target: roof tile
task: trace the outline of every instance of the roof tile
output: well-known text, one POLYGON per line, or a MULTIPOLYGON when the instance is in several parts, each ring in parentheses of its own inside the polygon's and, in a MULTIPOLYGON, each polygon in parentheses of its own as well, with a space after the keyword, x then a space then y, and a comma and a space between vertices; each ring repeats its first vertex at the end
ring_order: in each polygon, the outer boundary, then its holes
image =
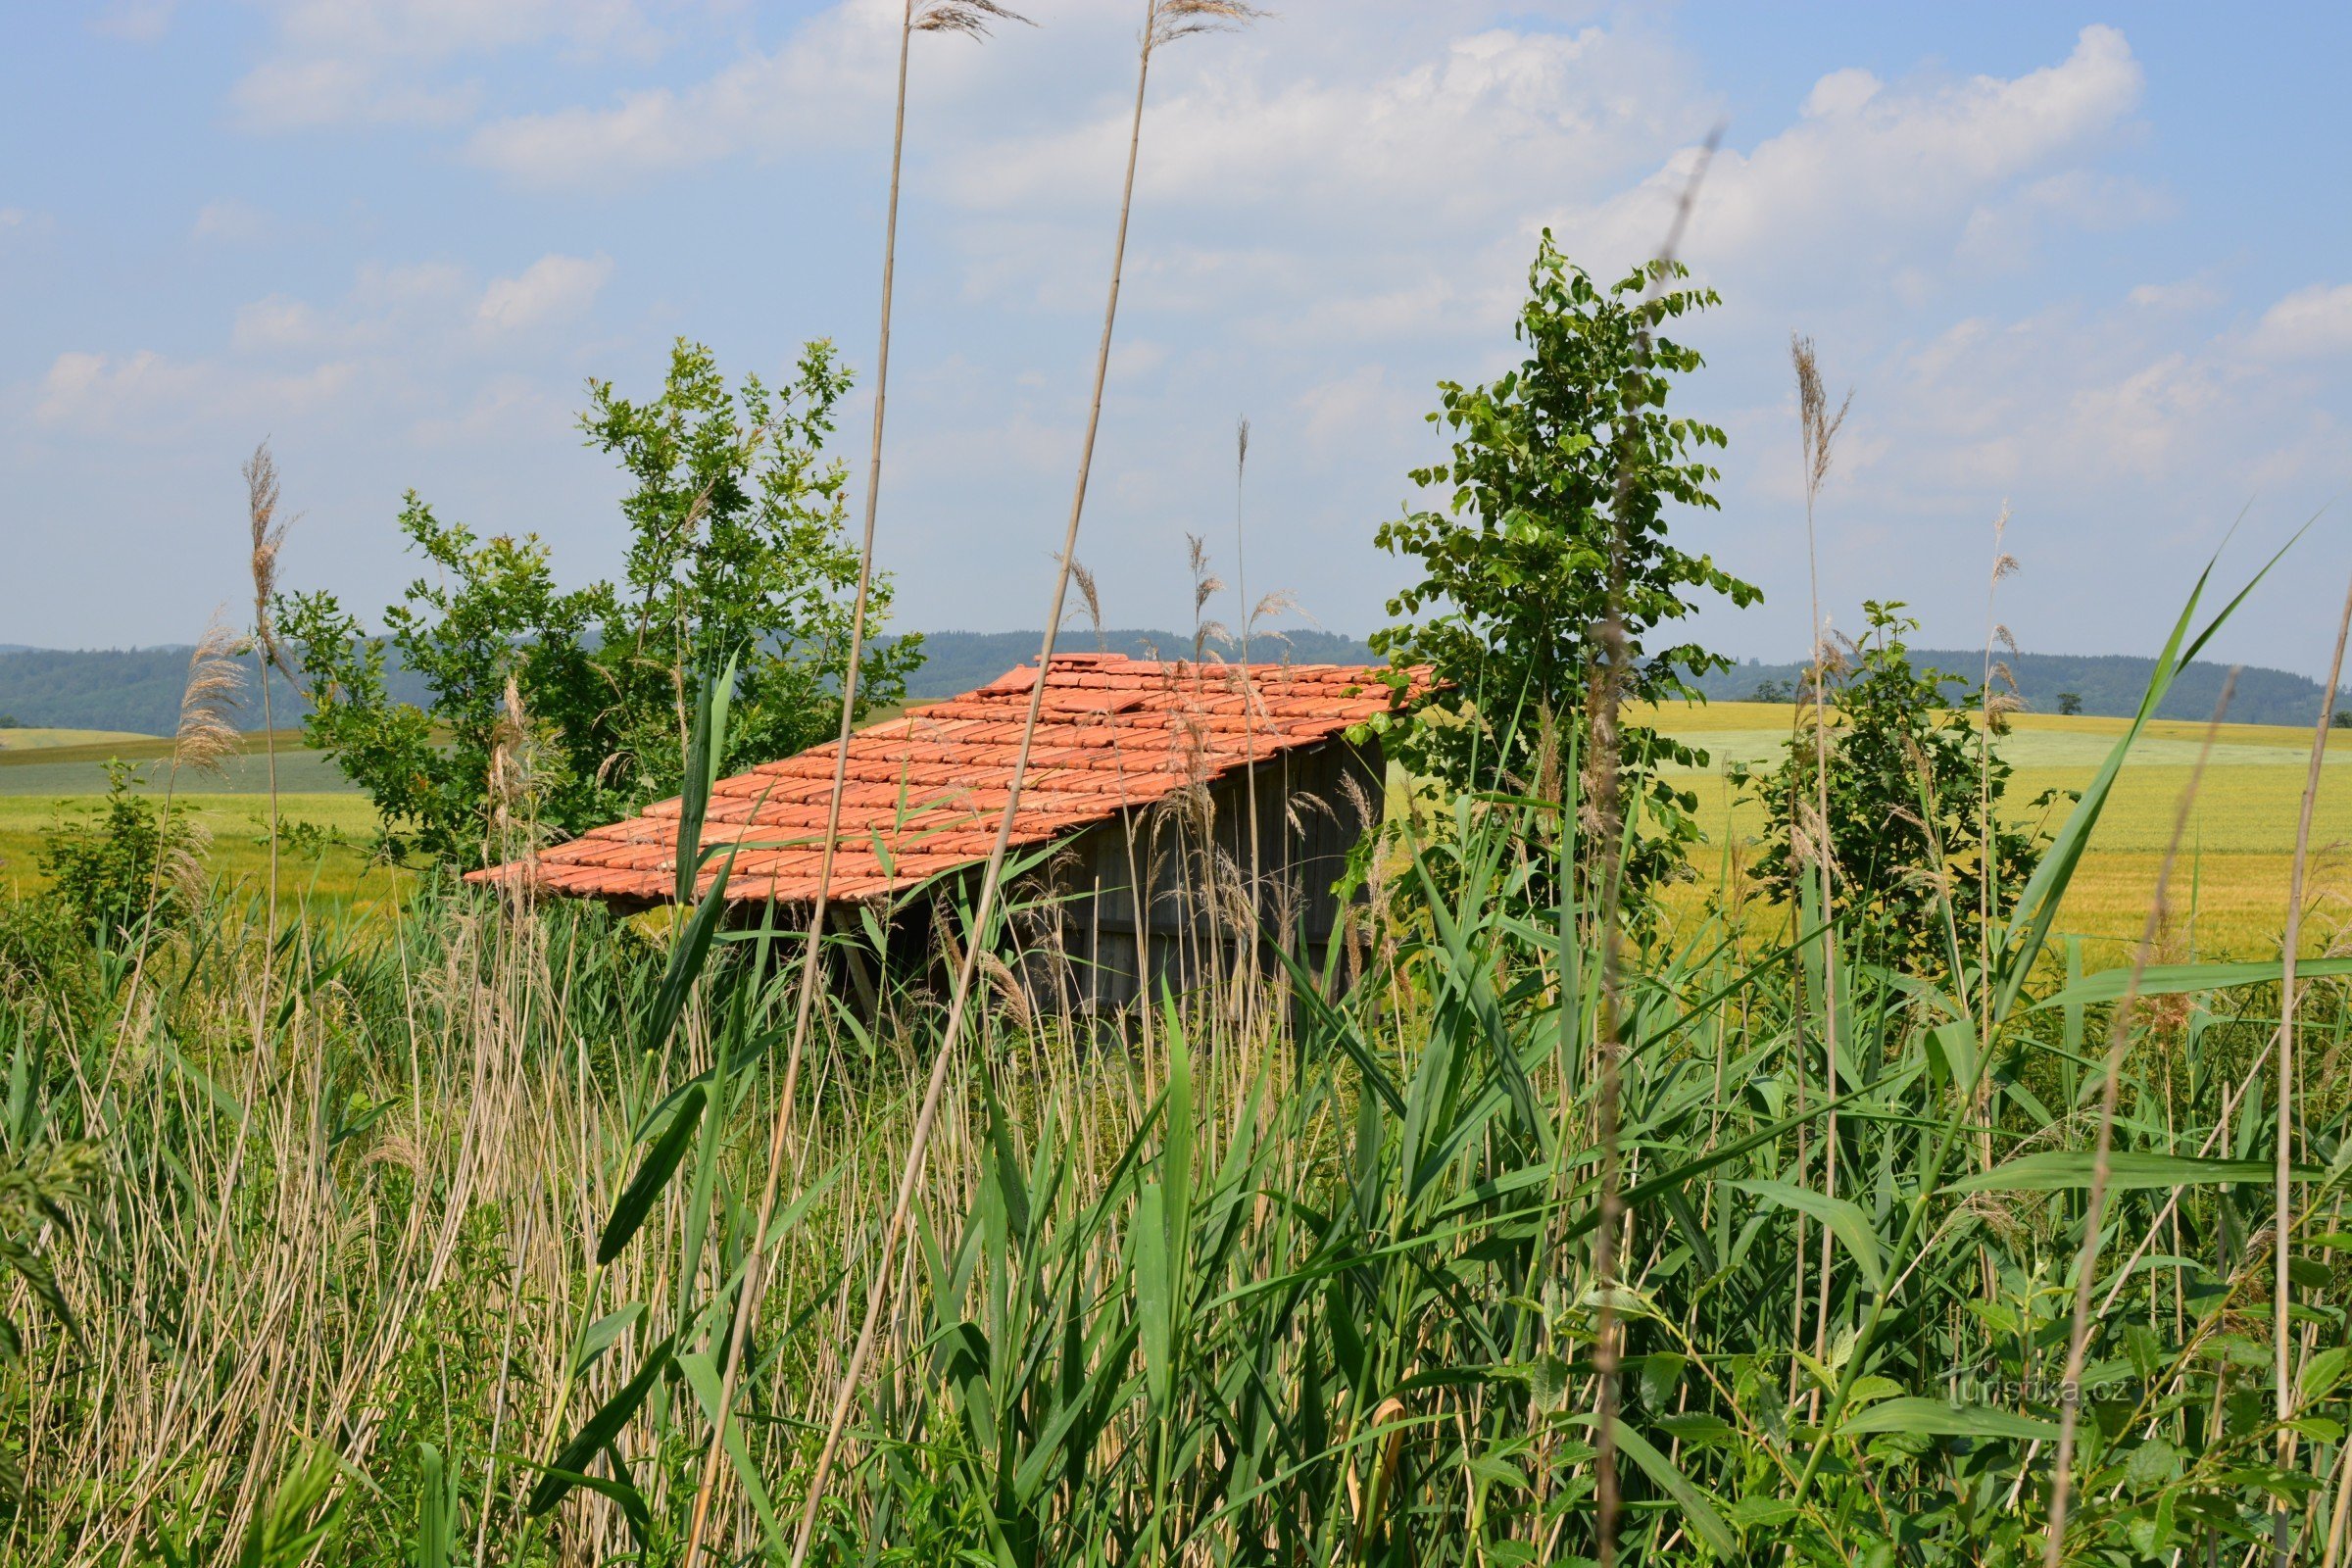
MULTIPOLYGON (((1318 744, 1393 704, 1377 666, 1159 662, 1091 652, 1055 655, 1047 670, 1013 841, 1031 844, 1290 750, 1318 744)), ((1039 670, 1020 665, 976 691, 916 709, 852 737, 830 897, 846 902, 875 901, 985 857, 994 845, 1039 670)), ((838 743, 829 743, 718 782, 706 816, 704 844, 740 845, 727 895, 741 902, 806 903, 816 897, 838 743)), ((532 880, 549 891, 656 901, 672 893, 679 801, 669 800, 524 860, 472 873, 475 881, 532 880)), ((1415 675, 1412 696, 1429 687, 1423 670, 1415 675)))

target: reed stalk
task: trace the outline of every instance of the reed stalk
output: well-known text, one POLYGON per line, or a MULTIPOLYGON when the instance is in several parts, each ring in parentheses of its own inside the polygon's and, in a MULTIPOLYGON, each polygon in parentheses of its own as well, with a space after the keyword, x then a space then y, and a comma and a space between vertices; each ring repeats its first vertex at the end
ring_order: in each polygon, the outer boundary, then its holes
POLYGON ((843 672, 839 722, 817 882, 808 920, 793 1032, 772 1124, 751 1255, 745 1265, 721 1374, 720 1387, 682 1562, 692 1566, 702 1545, 724 1458, 724 1444, 751 1321, 765 1282, 769 1229, 778 1202, 800 1075, 823 967, 822 945, 842 812, 873 569, 879 494, 882 475, 896 258, 911 41, 915 31, 946 31, 981 38, 990 19, 1026 20, 991 0, 905 0, 900 30, 873 403, 858 571, 852 612, 850 641, 843 672))
POLYGON ((2090 1181, 2084 1202, 2082 1242, 2075 1261, 2075 1285, 2068 1348, 2060 1382, 2062 1393, 2059 1431, 2054 1447, 2050 1505, 2043 1556, 2044 1568, 2057 1568, 2063 1559, 2073 1476, 2072 1466, 2081 1407, 2079 1388, 2087 1355, 2091 1322, 2090 1299, 2095 1285, 2107 1192, 2112 1178, 2113 1136, 2120 1095, 2121 1068, 2131 1039, 2133 1006, 2167 922, 2170 883, 2218 733, 2234 692, 2237 671, 2231 670, 2208 724, 2198 759, 2177 802, 2174 822, 2125 989, 2112 1011, 2101 1082, 2100 1106, 2090 1181))
POLYGON ((1038 666, 994 843, 979 879, 972 922, 893 1203, 880 1241, 865 1311, 854 1348, 842 1371, 797 1531, 792 1568, 805 1564, 827 1483, 895 1276, 897 1252, 920 1176, 951 1065, 959 1048, 980 957, 989 941, 998 894, 1074 564, 1113 338, 1151 65, 1155 49, 1178 38, 1252 19, 1256 11, 1233 0, 1147 0, 1122 193, 1103 320, 1070 512, 1057 561, 1038 666))
MULTIPOLYGON (((1598 1560, 1602 1568, 1614 1568, 1620 1498, 1616 1466, 1618 1381, 1621 1348, 1617 1341, 1616 1275, 1624 1213, 1620 1155, 1620 1019, 1624 925, 1621 903, 1624 842, 1630 830, 1620 794, 1621 717, 1626 679, 1627 639, 1623 613, 1627 550, 1624 527, 1635 476, 1635 454, 1620 452, 1612 488, 1608 612, 1599 632, 1602 658, 1592 684, 1588 715, 1592 760, 1592 799, 1597 816, 1601 860, 1597 891, 1600 928, 1597 1129, 1601 1155, 1593 1268, 1598 1299, 1594 1354, 1598 1560)), ((1683 238, 1722 133, 1720 124, 1707 137, 1679 198, 1664 241, 1650 263, 1636 334, 1636 374, 1647 370, 1650 352, 1649 312, 1660 290, 1672 276, 1683 238)))
POLYGON ((279 887, 279 844, 281 829, 271 690, 273 669, 283 669, 286 663, 276 636, 274 614, 278 559, 290 519, 277 519, 281 483, 267 440, 260 444, 241 471, 247 485, 250 543, 249 568, 254 601, 253 639, 261 690, 269 799, 269 846, 266 935, 271 947, 264 961, 262 995, 266 1006, 276 933, 279 887))
MULTIPOLYGON (((1832 414, 1819 368, 1813 339, 1791 336, 1790 353, 1796 379, 1804 487, 1809 594, 1816 653, 1813 679, 1816 811, 1814 867, 1820 900, 1823 971, 1823 1087, 1825 1098, 1835 1102, 1838 1091, 1838 989, 1837 928, 1834 898, 1835 842, 1829 810, 1829 740, 1826 713, 1827 667, 1823 652, 1816 514, 1819 496, 1832 468, 1837 439, 1852 403, 1851 390, 1832 414)), ((1833 1234, 1823 1226, 1814 1339, 1814 1356, 1827 1357, 1833 1234)), ((1839 1137, 1837 1111, 1829 1111, 1824 1130, 1824 1197, 1837 1197, 1839 1137)))
MULTIPOLYGON (((2352 638, 2352 590, 2348 588, 2331 653, 2328 673, 2316 720, 2305 783, 2301 794, 2281 950, 2280 1014, 2277 1051, 2273 1311, 2275 1410, 2279 1425, 2279 1464, 2291 1468, 2297 1434, 2287 1424, 2295 1414, 2296 1383, 2289 1366, 2290 1276, 2290 1192, 2298 1085, 2295 1069, 2297 980, 2313 820, 2341 680, 2348 638, 2352 638)), ((2284 1562, 2286 1518, 2283 1505, 2274 1514, 2275 1545, 2280 1561, 2284 1562)))

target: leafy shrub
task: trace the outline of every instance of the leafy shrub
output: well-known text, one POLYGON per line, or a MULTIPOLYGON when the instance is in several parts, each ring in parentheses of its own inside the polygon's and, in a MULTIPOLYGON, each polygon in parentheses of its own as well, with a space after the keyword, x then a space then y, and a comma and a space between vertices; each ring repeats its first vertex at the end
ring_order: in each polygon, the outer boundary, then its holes
MULTIPOLYGON (((409 494, 399 526, 430 567, 382 617, 388 638, 372 637, 331 593, 297 593, 280 606, 280 623, 315 707, 304 733, 370 797, 385 823, 438 858, 478 862, 489 839, 493 755, 527 743, 529 812, 543 828, 573 835, 676 790, 682 750, 679 694, 693 670, 741 657, 727 766, 737 767, 800 751, 834 734, 859 560, 845 531, 845 466, 821 455, 849 376, 827 342, 808 344, 792 383, 774 392, 753 375, 731 390, 707 349, 680 341, 660 397, 634 404, 598 381, 580 424, 592 445, 618 458, 635 487, 620 505, 631 533, 622 577, 559 589, 549 548, 534 535, 482 537, 409 494), (388 688, 387 650, 432 693, 427 708, 393 700, 388 688)), ((903 701, 905 673, 921 661, 919 637, 865 646, 858 683, 860 710, 903 701)), ((892 586, 878 575, 869 596, 869 626, 887 618, 892 586)))
POLYGON ((88 931, 102 934, 126 928, 149 916, 163 922, 183 916, 189 900, 172 870, 192 842, 185 824, 168 823, 160 808, 130 792, 134 769, 121 760, 108 762, 109 788, 93 824, 60 827, 38 854, 41 867, 51 880, 50 895, 88 931))
MULTIPOLYGON (((1825 669, 1828 778, 1826 826, 1820 820, 1815 710, 1805 706, 1779 766, 1762 776, 1736 768, 1734 776, 1760 798, 1768 818, 1765 852, 1757 863, 1758 876, 1778 897, 1793 902, 1823 849, 1831 858, 1833 895, 1859 956, 1874 962, 1933 968, 1950 956, 1955 934, 2007 914, 2040 856, 2037 832, 2002 817, 2011 771, 1974 710, 1983 707, 1997 721, 1998 708, 1962 677, 1912 662, 1903 639, 1918 627, 1899 601, 1864 605, 1869 628, 1844 666, 1825 669)), ((2043 808, 2056 796, 2047 792, 2033 804, 2043 808)))

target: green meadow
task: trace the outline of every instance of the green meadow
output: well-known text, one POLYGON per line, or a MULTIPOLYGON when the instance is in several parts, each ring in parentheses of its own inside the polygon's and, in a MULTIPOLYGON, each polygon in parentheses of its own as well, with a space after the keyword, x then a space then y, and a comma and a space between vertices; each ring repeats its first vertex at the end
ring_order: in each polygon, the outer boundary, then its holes
MULTIPOLYGON (((2221 725, 2208 743, 2205 725, 2159 720, 2135 744, 2062 908, 2062 928, 2111 957, 2135 941, 2200 755, 2207 758, 2182 831, 2172 952, 2209 956, 2274 950, 2283 928, 2298 811, 2310 762, 2311 732, 2282 726, 2221 725)), ((174 808, 209 838, 207 865, 227 885, 258 889, 266 876, 269 764, 258 734, 217 771, 172 785, 168 742, 156 737, 54 730, 6 732, 13 745, 0 753, 0 885, 25 893, 41 885, 36 857, 43 837, 89 817, 113 758, 135 764, 138 792, 153 799, 172 789, 174 808)), ((280 853, 281 890, 328 905, 379 908, 408 875, 369 860, 378 825, 372 809, 326 758, 302 746, 298 732, 280 732, 276 761, 281 815, 295 837, 280 853)), ((1675 906, 1687 915, 1709 904, 1739 868, 1764 823, 1761 808, 1733 788, 1725 772, 1734 763, 1769 767, 1790 736, 1796 712, 1777 704, 1720 703, 1644 711, 1642 720, 1705 748, 1710 763, 1682 780, 1699 797, 1706 839, 1675 906)), ((2129 722, 2120 718, 2018 714, 1998 749, 2014 767, 2009 799, 2022 813, 2054 823, 2065 803, 2044 813, 2026 809, 2041 792, 2081 790, 2129 722)), ((2314 817, 2312 882, 2321 895, 2320 918, 2306 926, 2306 947, 2325 952, 2352 915, 2352 794, 2332 784, 2352 762, 2352 744, 2329 752, 2314 817)))

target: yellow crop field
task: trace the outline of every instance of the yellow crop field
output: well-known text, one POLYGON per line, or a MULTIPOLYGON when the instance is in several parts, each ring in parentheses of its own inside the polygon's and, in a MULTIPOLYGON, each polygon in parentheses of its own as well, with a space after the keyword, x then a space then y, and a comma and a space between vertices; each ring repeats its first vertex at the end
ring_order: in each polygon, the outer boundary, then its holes
MULTIPOLYGON (((2216 732, 2205 773, 2188 807, 2170 902, 2179 916, 2176 937, 2183 952, 2209 956, 2275 951, 2285 923, 2298 812, 2308 771, 2312 732, 2275 726, 2224 725, 2216 732)), ((2108 952, 2137 940, 2207 733, 2201 722, 2159 721, 2150 725, 2129 759, 2061 910, 2061 928, 2108 952)), ((1722 771, 1731 760, 1768 766, 1791 733, 1794 711, 1786 706, 1718 704, 1647 710, 1641 720, 1709 750, 1710 767, 1684 780, 1699 797, 1709 843, 1697 863, 1701 881, 1685 897, 1695 906, 1722 880, 1725 849, 1750 846, 1764 823, 1760 808, 1737 797, 1722 771)), ((2315 803, 2305 949, 2322 952, 2352 930, 2352 737, 2336 737, 2315 803)), ((2089 781, 2129 723, 2122 718, 2020 714, 1998 749, 2013 767, 2009 798, 2021 809, 2043 790, 2078 790, 2089 781)), ((2060 800, 2046 817, 2054 829, 2069 805, 2060 800)))

